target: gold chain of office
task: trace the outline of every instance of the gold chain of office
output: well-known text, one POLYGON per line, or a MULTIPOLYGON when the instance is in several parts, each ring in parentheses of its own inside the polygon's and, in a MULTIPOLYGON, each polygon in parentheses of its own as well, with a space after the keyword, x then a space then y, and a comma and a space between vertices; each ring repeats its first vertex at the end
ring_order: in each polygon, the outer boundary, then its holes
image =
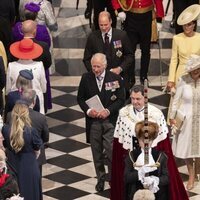
POLYGON ((133 5, 134 0, 131 0, 131 2, 128 8, 126 1, 127 0, 118 0, 118 2, 123 10, 126 11, 130 11, 133 5))

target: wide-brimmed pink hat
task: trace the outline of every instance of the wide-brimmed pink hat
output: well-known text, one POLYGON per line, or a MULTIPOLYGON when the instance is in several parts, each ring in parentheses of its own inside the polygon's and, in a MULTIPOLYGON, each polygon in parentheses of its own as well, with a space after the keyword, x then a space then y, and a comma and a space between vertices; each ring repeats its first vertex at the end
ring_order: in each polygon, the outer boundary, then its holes
POLYGON ((11 43, 10 50, 11 54, 17 58, 22 59, 34 59, 38 57, 42 54, 43 50, 41 46, 33 41, 32 39, 26 38, 20 41, 16 42, 12 44, 11 43))

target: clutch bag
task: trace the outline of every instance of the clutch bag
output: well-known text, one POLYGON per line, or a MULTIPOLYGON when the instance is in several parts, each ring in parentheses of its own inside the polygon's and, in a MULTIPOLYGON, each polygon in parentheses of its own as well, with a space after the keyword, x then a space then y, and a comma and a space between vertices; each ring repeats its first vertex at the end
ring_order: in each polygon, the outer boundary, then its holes
POLYGON ((186 117, 185 114, 184 114, 179 110, 177 110, 175 116, 175 118, 174 118, 176 121, 176 126, 178 130, 181 130, 182 127, 186 117))

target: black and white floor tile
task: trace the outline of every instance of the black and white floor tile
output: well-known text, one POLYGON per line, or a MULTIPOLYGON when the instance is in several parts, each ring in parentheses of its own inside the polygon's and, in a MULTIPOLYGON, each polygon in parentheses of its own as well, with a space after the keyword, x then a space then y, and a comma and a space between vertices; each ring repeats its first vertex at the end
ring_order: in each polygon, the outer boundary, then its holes
MULTIPOLYGON (((74 199, 81 200, 105 200, 109 199, 109 184, 106 183, 105 191, 98 194, 95 190, 96 179, 91 152, 90 145, 85 142, 85 120, 82 112, 76 101, 77 90, 81 75, 86 71, 83 65, 82 60, 85 43, 90 31, 88 20, 85 19, 83 14, 86 6, 86 0, 80 0, 78 10, 75 9, 76 5, 76 1, 62 0, 53 0, 53 4, 59 27, 59 30, 53 34, 55 63, 56 63, 56 72, 51 76, 51 80, 53 101, 53 109, 48 111, 47 117, 50 133, 50 142, 49 147, 46 151, 48 163, 43 166, 43 186, 44 200, 70 200, 74 199)), ((162 88, 166 83, 168 71, 168 66, 171 54, 171 46, 173 33, 173 29, 170 29, 169 24, 171 17, 171 8, 170 8, 162 26, 160 33, 160 37, 159 44, 152 45, 150 69, 149 71, 150 87, 149 91, 150 97, 150 102, 162 109, 165 115, 167 114, 167 108, 169 101, 169 96, 162 92, 162 88), (161 55, 159 57, 159 50, 161 55)), ((197 181, 195 188, 189 194, 191 200, 195 200, 200 199, 200 185, 197 181)), ((183 181, 188 179, 186 167, 182 162, 177 161, 183 181)), ((140 52, 138 49, 136 53, 136 58, 140 57, 140 52)), ((164 0, 165 5, 168 0, 164 0)), ((137 64, 140 63, 138 58, 137 64)))

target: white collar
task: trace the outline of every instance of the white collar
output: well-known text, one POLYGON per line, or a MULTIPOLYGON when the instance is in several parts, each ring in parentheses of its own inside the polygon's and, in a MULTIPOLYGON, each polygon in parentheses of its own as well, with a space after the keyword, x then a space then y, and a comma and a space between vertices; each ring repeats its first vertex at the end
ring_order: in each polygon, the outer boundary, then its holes
MULTIPOLYGON (((103 77, 102 78, 102 80, 103 80, 105 76, 105 71, 107 70, 104 70, 99 76, 103 77)), ((97 80, 97 77, 96 78, 97 80)))
MULTIPOLYGON (((109 38, 112 37, 112 26, 109 31, 108 30, 107 34, 109 38)), ((102 37, 104 38, 106 33, 102 32, 102 37)))

